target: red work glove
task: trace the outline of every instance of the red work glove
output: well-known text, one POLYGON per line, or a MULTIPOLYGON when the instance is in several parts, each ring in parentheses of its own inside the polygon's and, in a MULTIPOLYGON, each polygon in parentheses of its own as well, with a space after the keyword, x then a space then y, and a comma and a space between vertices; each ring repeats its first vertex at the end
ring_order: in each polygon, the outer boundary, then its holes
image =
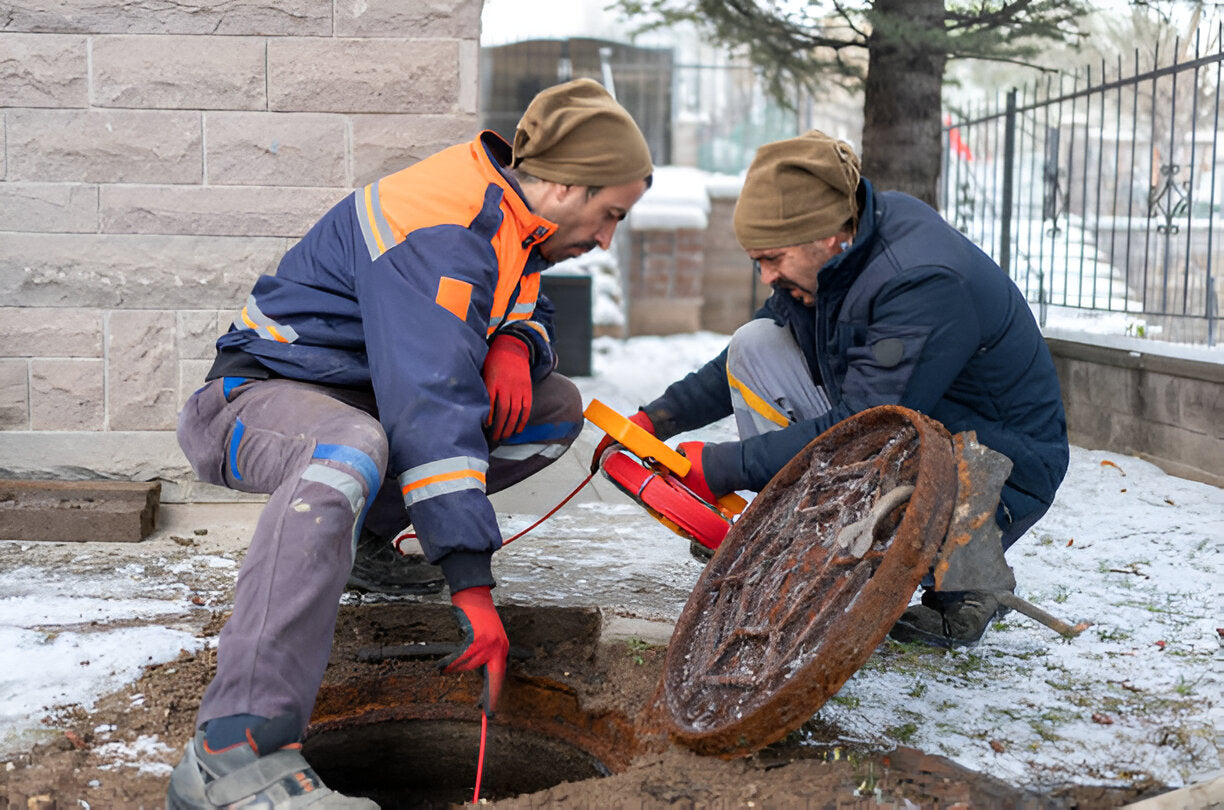
POLYGON ((702 459, 704 443, 696 441, 681 442, 677 448, 678 452, 690 460, 691 466, 689 473, 681 478, 681 482, 692 491, 708 503, 715 504, 719 496, 715 495, 706 480, 703 468, 702 459))
POLYGON ((509 642, 492 598, 490 586, 474 586, 452 594, 451 598, 456 619, 463 633, 465 646, 457 652, 440 661, 437 665, 447 673, 481 669, 484 677, 484 688, 480 706, 488 717, 492 718, 505 679, 509 642))
MULTIPOLYGON (((617 442, 612 436, 605 434, 595 449, 589 470, 593 473, 598 471, 601 459, 605 452, 617 442)), ((655 435, 655 428, 645 411, 639 410, 627 419, 645 430, 651 435, 655 435)))
POLYGON ((530 350, 524 342, 510 335, 502 334, 495 337, 490 347, 483 365, 482 376, 490 397, 490 412, 484 424, 492 427, 491 438, 495 441, 501 441, 519 432, 525 427, 531 410, 532 398, 532 383, 530 369, 530 350))

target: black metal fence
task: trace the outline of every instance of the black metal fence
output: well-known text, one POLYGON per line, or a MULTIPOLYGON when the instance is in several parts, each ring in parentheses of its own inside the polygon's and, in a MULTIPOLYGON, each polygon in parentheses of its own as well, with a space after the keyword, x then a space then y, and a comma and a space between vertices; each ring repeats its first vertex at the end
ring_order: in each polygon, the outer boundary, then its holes
POLYGON ((1176 342, 1215 345, 1219 338, 1222 293, 1224 169, 1218 141, 1222 63, 1221 28, 1214 39, 1214 52, 1203 54, 1196 35, 1192 54, 1178 41, 1170 58, 1157 51, 1150 66, 1143 66, 1137 49, 1131 65, 1117 63, 1053 77, 1011 91, 985 109, 945 124, 941 206, 949 220, 995 257, 1037 307, 1043 327, 1056 312, 1060 319, 1117 317, 1126 332, 1176 342))

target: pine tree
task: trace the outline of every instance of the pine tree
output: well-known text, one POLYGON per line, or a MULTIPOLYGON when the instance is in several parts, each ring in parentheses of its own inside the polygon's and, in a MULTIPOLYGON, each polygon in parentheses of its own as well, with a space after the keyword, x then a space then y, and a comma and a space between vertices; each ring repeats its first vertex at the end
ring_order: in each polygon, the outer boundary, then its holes
POLYGON ((1026 63, 1048 42, 1073 42, 1080 36, 1077 21, 1089 10, 1082 0, 850 0, 619 0, 616 4, 629 15, 648 18, 647 30, 686 21, 704 27, 721 46, 743 50, 766 77, 772 95, 783 104, 791 103, 795 84, 813 92, 830 83, 862 87, 864 95, 863 172, 880 189, 899 189, 935 205, 941 164, 941 88, 948 59, 967 58, 1026 63))

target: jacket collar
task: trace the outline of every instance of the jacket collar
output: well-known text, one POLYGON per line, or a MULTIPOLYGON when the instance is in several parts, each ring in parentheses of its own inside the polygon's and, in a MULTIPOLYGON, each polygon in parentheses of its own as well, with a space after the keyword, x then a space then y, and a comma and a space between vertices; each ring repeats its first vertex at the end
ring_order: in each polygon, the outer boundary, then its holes
POLYGON ((818 298, 821 291, 850 286, 866 263, 876 236, 877 200, 872 184, 865 178, 861 178, 856 194, 858 198, 860 214, 855 236, 852 243, 847 249, 830 259, 818 272, 818 298))
POLYGON ((520 185, 509 170, 512 157, 512 148, 500 135, 490 130, 485 130, 478 135, 476 140, 503 185, 511 193, 506 195, 504 199, 518 224, 518 230, 524 238, 523 243, 524 248, 530 247, 552 235, 557 226, 551 221, 534 213, 530 207, 520 185))

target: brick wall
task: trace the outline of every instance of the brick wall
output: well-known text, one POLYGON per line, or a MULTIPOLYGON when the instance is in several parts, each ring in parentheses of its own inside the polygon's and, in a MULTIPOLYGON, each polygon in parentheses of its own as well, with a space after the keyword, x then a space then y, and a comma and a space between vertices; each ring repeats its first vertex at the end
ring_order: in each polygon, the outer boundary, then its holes
POLYGON ((163 479, 165 501, 209 495, 192 480, 172 434, 178 408, 203 379, 217 335, 227 327, 258 274, 273 271, 281 255, 320 215, 356 187, 476 133, 480 0, 198 0, 169 4, 151 0, 10 0, 0 16, 0 477, 113 477, 138 480, 163 479))

